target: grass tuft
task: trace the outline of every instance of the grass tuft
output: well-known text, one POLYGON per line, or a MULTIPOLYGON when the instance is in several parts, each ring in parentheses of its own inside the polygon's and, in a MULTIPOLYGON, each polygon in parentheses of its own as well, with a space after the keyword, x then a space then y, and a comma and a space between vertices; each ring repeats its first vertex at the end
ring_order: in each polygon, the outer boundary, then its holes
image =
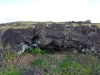
POLYGON ((23 73, 23 72, 19 70, 19 69, 14 66, 10 65, 11 66, 6 66, 0 73, 0 75, 22 75, 23 73))

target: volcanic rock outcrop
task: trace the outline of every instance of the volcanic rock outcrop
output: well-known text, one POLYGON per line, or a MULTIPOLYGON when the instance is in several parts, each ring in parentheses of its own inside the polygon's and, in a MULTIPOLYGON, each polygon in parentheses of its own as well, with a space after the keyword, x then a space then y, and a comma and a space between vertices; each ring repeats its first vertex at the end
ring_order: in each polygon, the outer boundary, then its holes
POLYGON ((51 24, 47 26, 46 25, 45 23, 37 23, 39 24, 35 26, 35 28, 19 29, 9 29, 5 31, 1 37, 1 40, 3 44, 3 47, 6 48, 9 43, 11 47, 12 52, 13 51, 18 52, 19 55, 25 51, 25 50, 30 48, 31 47, 35 47, 37 46, 41 48, 48 48, 61 49, 65 48, 67 49, 69 47, 85 52, 93 52, 98 54, 99 56, 100 54, 100 29, 99 27, 95 25, 93 25, 89 26, 91 27, 82 25, 76 26, 67 26, 63 24, 51 24))

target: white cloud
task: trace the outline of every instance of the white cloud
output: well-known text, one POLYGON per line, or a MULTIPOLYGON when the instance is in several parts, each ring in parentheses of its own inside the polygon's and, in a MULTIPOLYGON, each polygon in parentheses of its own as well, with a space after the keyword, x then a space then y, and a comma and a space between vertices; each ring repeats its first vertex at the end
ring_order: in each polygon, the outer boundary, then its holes
POLYGON ((100 4, 100 0, 88 0, 90 3, 95 4, 100 4))
POLYGON ((11 5, 4 6, 0 6, 0 22, 3 23, 1 22, 16 21, 70 21, 74 20, 73 21, 87 20, 89 19, 93 21, 91 22, 100 22, 99 17, 100 19, 100 14, 99 16, 100 11, 100 9, 99 11, 100 5, 98 4, 92 3, 88 0, 36 0, 38 1, 27 3, 21 3, 17 6, 11 5))

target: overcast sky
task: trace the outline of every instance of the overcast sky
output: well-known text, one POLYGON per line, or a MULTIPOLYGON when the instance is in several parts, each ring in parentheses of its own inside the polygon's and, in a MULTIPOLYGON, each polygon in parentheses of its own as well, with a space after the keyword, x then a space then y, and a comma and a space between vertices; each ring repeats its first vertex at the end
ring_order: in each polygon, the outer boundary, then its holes
POLYGON ((100 0, 0 0, 0 23, 10 22, 17 21, 53 21, 57 22, 72 21, 80 21, 91 20, 93 22, 99 22, 100 24, 100 0))

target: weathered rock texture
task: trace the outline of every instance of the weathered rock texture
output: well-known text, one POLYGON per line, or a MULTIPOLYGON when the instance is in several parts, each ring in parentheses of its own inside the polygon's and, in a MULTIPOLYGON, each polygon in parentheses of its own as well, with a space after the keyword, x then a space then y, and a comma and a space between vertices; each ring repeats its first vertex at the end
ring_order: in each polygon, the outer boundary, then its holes
POLYGON ((35 46, 50 48, 54 48, 58 49, 63 48, 67 48, 69 47, 86 52, 91 52, 98 53, 100 56, 100 28, 95 25, 91 25, 90 27, 88 26, 80 26, 82 25, 76 26, 68 26, 61 24, 53 24, 46 26, 46 24, 44 23, 38 23, 35 28, 19 29, 10 29, 6 30, 2 36, 1 35, 1 40, 3 43, 4 49, 9 44, 11 45, 11 49, 16 51, 20 51, 21 49, 21 48, 18 47, 22 47, 22 51, 23 53, 24 51, 24 50, 29 48, 29 47, 33 46, 37 47, 35 46), (25 46, 27 45, 28 47, 25 46))

